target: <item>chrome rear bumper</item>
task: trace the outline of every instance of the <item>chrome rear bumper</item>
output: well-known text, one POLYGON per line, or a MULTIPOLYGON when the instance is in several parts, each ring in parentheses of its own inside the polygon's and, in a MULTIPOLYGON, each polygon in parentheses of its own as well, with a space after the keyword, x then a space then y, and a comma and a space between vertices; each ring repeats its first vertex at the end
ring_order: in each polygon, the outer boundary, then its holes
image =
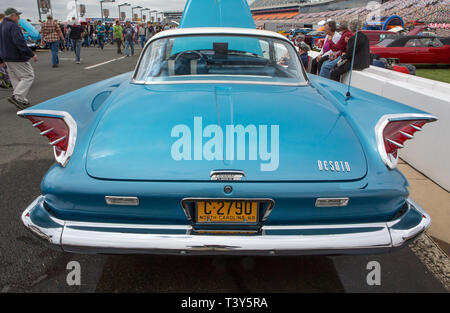
POLYGON ((399 247, 420 234, 430 226, 431 222, 430 216, 416 203, 412 199, 407 199, 408 209, 402 216, 395 220, 387 223, 293 226, 263 226, 261 235, 203 235, 195 234, 190 225, 147 225, 80 222, 60 220, 52 216, 43 206, 44 197, 39 195, 22 214, 22 220, 25 226, 37 236, 43 239, 53 247, 66 252, 83 253, 132 254, 146 253, 151 254, 180 254, 184 255, 199 254, 274 255, 341 254, 368 253, 386 252, 393 248, 399 247))

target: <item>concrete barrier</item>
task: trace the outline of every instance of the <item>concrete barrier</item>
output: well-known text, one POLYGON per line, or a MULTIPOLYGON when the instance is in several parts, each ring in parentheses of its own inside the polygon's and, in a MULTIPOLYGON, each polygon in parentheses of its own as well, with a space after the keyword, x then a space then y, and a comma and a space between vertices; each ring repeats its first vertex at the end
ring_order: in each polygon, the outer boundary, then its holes
MULTIPOLYGON (((399 150, 401 158, 448 191, 450 191, 450 84, 435 81, 371 66, 371 67, 363 71, 353 71, 352 78, 352 86, 374 93, 430 113, 438 117, 439 121, 426 125, 423 133, 416 133, 416 137, 411 141, 407 141, 404 149, 399 150)), ((342 83, 348 84, 349 74, 343 76, 342 83)))

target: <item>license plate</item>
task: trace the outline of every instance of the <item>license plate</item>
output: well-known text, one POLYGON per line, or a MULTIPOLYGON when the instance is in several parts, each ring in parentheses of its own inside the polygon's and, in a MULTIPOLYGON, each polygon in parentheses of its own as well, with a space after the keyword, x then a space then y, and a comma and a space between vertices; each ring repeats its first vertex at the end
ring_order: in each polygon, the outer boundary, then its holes
POLYGON ((258 219, 258 201, 242 200, 230 200, 228 201, 200 201, 196 202, 197 223, 257 223, 258 219))

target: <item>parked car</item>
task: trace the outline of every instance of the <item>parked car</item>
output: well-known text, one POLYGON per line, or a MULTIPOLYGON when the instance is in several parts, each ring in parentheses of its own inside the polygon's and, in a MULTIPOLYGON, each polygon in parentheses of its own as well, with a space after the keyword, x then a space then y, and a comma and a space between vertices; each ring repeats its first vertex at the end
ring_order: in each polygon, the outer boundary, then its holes
POLYGON ((293 40, 292 39, 293 37, 299 34, 301 34, 303 36, 307 34, 313 30, 309 28, 302 28, 300 29, 294 29, 290 31, 289 35, 289 39, 293 40))
POLYGON ((282 30, 280 31, 276 32, 283 36, 287 38, 289 37, 289 32, 287 31, 282 30))
POLYGON ((370 45, 375 45, 386 39, 395 39, 399 38, 400 35, 398 33, 389 31, 371 30, 362 30, 362 34, 363 33, 368 37, 370 45))
POLYGON ((320 39, 316 39, 314 42, 314 48, 319 49, 319 50, 322 49, 323 46, 325 41, 325 38, 318 38, 320 39))
POLYGON ((370 47, 371 53, 376 54, 384 58, 396 60, 398 63, 421 64, 450 64, 450 46, 443 43, 448 41, 448 39, 435 37, 421 36, 403 36, 396 39, 386 39, 378 44, 370 47))
POLYGON ((322 31, 311 31, 305 35, 305 37, 304 41, 311 47, 313 47, 316 39, 326 38, 325 37, 325 33, 322 31))
POLYGON ((305 73, 294 46, 287 38, 274 32, 256 30, 246 2, 229 0, 208 2, 191 0, 178 29, 158 33, 147 42, 134 71, 110 78, 39 104, 18 113, 51 142, 56 162, 44 177, 41 185, 42 193, 23 212, 22 221, 28 229, 53 247, 69 252, 88 253, 241 254, 258 255, 367 253, 388 251, 405 244, 430 226, 430 216, 409 197, 408 182, 397 168, 398 150, 428 123, 437 120, 433 115, 358 89, 352 89, 350 97, 346 99, 347 85, 305 73), (214 16, 219 9, 223 19, 201 20, 200 16, 214 16))
POLYGON ((39 30, 32 24, 25 19, 20 19, 19 22, 19 26, 21 29, 28 46, 33 50, 35 50, 39 47, 41 46, 40 24, 39 26, 39 30))

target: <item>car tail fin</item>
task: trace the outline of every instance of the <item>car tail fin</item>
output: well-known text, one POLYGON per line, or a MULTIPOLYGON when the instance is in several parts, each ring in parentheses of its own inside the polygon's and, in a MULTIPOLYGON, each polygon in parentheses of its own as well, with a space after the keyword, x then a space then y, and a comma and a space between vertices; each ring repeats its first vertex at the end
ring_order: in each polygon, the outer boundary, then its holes
POLYGON ((406 141, 413 139, 416 132, 421 131, 423 126, 426 124, 437 120, 437 118, 428 114, 392 114, 383 116, 379 121, 375 129, 379 154, 387 166, 392 169, 396 167, 398 158, 398 149, 403 148, 406 141))
POLYGON ((24 110, 17 113, 20 116, 26 118, 31 122, 33 127, 37 128, 40 132, 40 135, 47 137, 50 142, 49 144, 53 147, 55 159, 61 166, 65 167, 73 152, 76 139, 77 129, 76 123, 70 115, 66 112, 46 110, 24 110))
POLYGON ((230 27, 251 28, 255 28, 255 24, 250 9, 246 0, 217 0, 213 1, 195 0, 188 0, 185 7, 179 26, 179 28, 204 27, 230 27))

